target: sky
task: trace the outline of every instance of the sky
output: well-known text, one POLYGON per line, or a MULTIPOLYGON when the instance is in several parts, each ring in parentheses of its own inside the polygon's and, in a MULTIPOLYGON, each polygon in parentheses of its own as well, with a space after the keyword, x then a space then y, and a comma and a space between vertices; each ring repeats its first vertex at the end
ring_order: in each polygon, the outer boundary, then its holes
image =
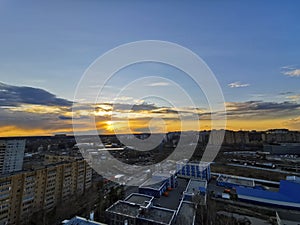
POLYGON ((159 132, 163 130, 161 118, 165 121, 165 131, 180 130, 211 129, 211 113, 216 114, 220 112, 211 112, 203 91, 192 82, 184 72, 166 65, 145 63, 130 66, 118 72, 107 85, 101 102, 86 102, 72 109, 77 86, 86 70, 95 60, 106 52, 120 45, 141 40, 161 40, 175 43, 189 49, 201 57, 214 74, 223 92, 227 114, 227 129, 238 130, 264 130, 274 128, 286 128, 300 131, 300 26, 299 1, 250 1, 246 3, 239 1, 191 1, 187 3, 180 1, 79 1, 26 1, 0 0, 0 136, 39 135, 51 135, 57 133, 72 133, 72 115, 83 133, 93 128, 86 124, 89 116, 95 116, 99 133, 124 132, 130 131, 141 132, 152 130, 159 132), (112 102, 111 93, 118 93, 134 81, 147 76, 156 76, 148 80, 141 80, 135 88, 129 89, 112 102), (183 98, 182 89, 194 101, 196 108, 183 98), (149 90, 156 93, 156 97, 138 98, 149 90), (194 123, 195 116, 199 117, 200 125, 194 123), (179 85, 181 89, 174 93, 174 89, 179 85), (182 128, 182 120, 186 126, 182 128))

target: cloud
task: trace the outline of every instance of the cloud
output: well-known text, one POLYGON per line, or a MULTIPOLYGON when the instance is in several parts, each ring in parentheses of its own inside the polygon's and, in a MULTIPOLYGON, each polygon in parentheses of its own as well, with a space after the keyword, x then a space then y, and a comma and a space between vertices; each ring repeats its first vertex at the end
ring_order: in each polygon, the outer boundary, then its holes
POLYGON ((293 66, 284 66, 280 68, 282 69, 281 73, 287 76, 294 77, 299 77, 300 75, 300 69, 293 66))
POLYGON ((283 122, 283 124, 292 129, 299 130, 300 130, 300 117, 298 116, 299 117, 292 118, 287 120, 283 122))
POLYGON ((285 97, 287 98, 294 101, 299 101, 300 99, 300 94, 295 95, 287 96, 285 97))
POLYGON ((245 102, 230 102, 226 103, 227 109, 232 111, 249 110, 277 110, 296 109, 300 107, 300 104, 297 104, 293 102, 289 102, 287 101, 279 103, 275 102, 271 102, 255 101, 249 101, 245 102))
POLYGON ((64 116, 62 115, 58 117, 60 120, 72 120, 72 117, 68 116, 64 116))
POLYGON ((289 95, 295 93, 293 92, 287 91, 289 92, 280 92, 279 95, 289 95))
POLYGON ((17 86, 9 85, 2 83, 0 83, 0 106, 18 106, 22 104, 32 104, 36 105, 55 106, 71 106, 72 102, 65 99, 59 98, 45 90, 37 88, 21 86, 17 86))
POLYGON ((232 88, 237 88, 246 87, 250 86, 250 84, 244 83, 244 84, 239 81, 236 82, 234 82, 227 85, 232 88))
POLYGON ((252 101, 245 102, 227 102, 226 107, 228 119, 236 120, 243 118, 248 120, 253 119, 261 120, 264 119, 271 119, 287 117, 299 115, 300 108, 300 104, 293 101, 277 102, 252 101))
POLYGON ((152 87, 168 86, 171 85, 167 82, 157 82, 153 83, 147 84, 147 86, 152 87))

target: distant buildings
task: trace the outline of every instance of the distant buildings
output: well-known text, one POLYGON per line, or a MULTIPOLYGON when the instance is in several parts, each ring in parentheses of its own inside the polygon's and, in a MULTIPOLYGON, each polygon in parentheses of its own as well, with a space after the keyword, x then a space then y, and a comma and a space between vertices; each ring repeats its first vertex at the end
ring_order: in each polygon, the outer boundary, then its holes
MULTIPOLYGON (((263 131, 254 131, 256 130, 248 131, 244 131, 240 130, 240 131, 225 130, 223 145, 257 145, 267 143, 293 143, 300 142, 300 132, 298 131, 291 131, 287 129, 269 129, 271 130, 263 131)), ((209 136, 213 131, 200 131, 199 134, 199 141, 204 143, 208 143, 209 136)))
POLYGON ((296 131, 290 131, 287 129, 272 129, 266 131, 263 136, 263 139, 265 143, 291 143, 300 142, 300 132, 296 131))
POLYGON ((82 194, 92 186, 92 170, 83 159, 78 161, 68 162, 62 162, 45 166, 45 167, 30 171, 24 171, 8 175, 4 175, 0 176, 0 224, 24 224, 28 222, 33 213, 42 210, 49 211, 53 209, 57 204, 66 200, 72 196, 82 194))
POLYGON ((4 174, 22 170, 24 154, 25 146, 25 140, 11 140, 7 139, 9 140, 0 140, 0 174, 4 174))
POLYGON ((265 152, 269 152, 270 154, 279 155, 283 155, 288 154, 293 155, 300 154, 300 143, 281 143, 279 144, 268 144, 264 145, 263 151, 265 152))

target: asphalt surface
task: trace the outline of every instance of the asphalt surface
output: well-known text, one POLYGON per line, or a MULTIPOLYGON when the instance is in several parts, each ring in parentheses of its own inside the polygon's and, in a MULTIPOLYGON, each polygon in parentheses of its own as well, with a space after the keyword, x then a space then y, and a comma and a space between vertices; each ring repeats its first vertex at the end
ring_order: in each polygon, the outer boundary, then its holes
POLYGON ((177 178, 178 184, 178 186, 171 191, 170 190, 169 195, 168 197, 164 196, 162 196, 159 198, 154 199, 154 205, 176 210, 178 208, 180 201, 182 197, 182 194, 185 190, 188 183, 188 180, 180 178, 177 178))

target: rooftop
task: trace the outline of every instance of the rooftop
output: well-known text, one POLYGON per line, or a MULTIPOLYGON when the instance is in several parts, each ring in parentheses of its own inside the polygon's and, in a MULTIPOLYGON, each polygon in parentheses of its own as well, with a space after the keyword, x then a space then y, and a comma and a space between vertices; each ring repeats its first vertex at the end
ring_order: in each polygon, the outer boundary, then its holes
POLYGON ((197 161, 189 161, 186 159, 181 160, 176 162, 178 164, 184 164, 199 165, 201 167, 206 167, 210 165, 212 163, 208 162, 204 162, 200 161, 201 162, 197 161))
POLYGON ((189 202, 182 201, 179 207, 179 211, 178 211, 176 220, 176 224, 181 224, 190 225, 194 224, 195 216, 195 212, 196 212, 194 204, 189 202))
POLYGON ((175 215, 176 210, 172 210, 158 207, 152 207, 143 213, 139 214, 138 218, 154 221, 164 224, 171 224, 172 221, 175 215))
POLYGON ((191 179, 189 182, 185 192, 188 193, 193 193, 198 192, 200 187, 206 188, 207 186, 207 181, 205 180, 201 180, 191 179))
POLYGON ((75 217, 70 220, 64 220, 62 223, 62 224, 67 225, 104 225, 106 224, 97 222, 89 220, 88 220, 84 218, 76 216, 77 217, 75 217))
POLYGON ((161 188, 165 182, 165 179, 164 179, 157 177, 153 177, 147 180, 141 185, 140 184, 140 188, 149 188, 157 190, 161 188))
POLYGON ((133 217, 137 217, 139 213, 140 206, 136 204, 124 201, 119 200, 106 210, 106 211, 115 213, 120 214, 127 215, 133 217))
POLYGON ((250 179, 239 178, 232 176, 223 176, 221 175, 218 179, 219 182, 227 182, 233 184, 242 185, 240 186, 254 187, 255 185, 254 180, 250 179))
POLYGON ((276 216, 281 220, 282 224, 293 225, 299 225, 300 218, 300 214, 298 214, 287 212, 276 212, 276 216))
POLYGON ((137 204, 141 206, 145 206, 149 205, 146 203, 153 200, 153 197, 141 194, 133 193, 132 194, 128 196, 125 200, 126 201, 132 203, 137 204))

